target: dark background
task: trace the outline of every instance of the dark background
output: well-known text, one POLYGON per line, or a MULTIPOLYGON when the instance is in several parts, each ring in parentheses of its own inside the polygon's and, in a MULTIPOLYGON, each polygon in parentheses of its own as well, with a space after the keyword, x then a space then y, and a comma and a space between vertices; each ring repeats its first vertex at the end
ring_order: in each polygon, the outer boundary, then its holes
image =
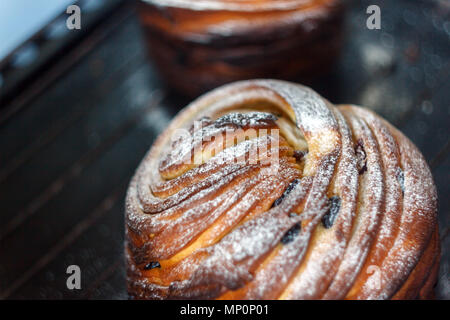
MULTIPOLYGON (((25 68, 11 64, 12 56, 0 63, 0 136, 0 299, 51 298, 127 299, 123 255, 123 213, 125 191, 133 172, 157 135, 188 100, 168 92, 158 79, 154 69, 148 60, 133 1, 110 1, 108 7, 94 15, 89 13, 80 30, 48 44, 39 33, 30 40, 43 51, 35 63, 25 68), (66 267, 72 264, 80 265, 82 275, 82 290, 66 289, 66 267)), ((346 37, 342 54, 332 75, 316 83, 313 88, 335 103, 350 103, 364 105, 376 111, 391 121, 419 147, 430 165, 439 193, 439 218, 442 249, 441 269, 436 292, 438 298, 450 299, 449 263, 450 245, 449 185, 450 181, 449 97, 450 85, 450 1, 369 0, 365 1, 348 1, 350 9, 346 22, 346 37), (380 5, 382 21, 381 30, 367 30, 366 25, 366 7, 372 4, 380 5)))

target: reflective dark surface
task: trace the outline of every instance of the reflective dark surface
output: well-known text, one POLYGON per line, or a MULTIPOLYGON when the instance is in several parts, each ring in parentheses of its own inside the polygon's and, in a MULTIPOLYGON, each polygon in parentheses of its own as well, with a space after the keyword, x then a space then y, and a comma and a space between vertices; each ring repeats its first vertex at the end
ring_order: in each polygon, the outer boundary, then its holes
MULTIPOLYGON (((1 105, 0 133, 0 297, 25 299, 34 298, 68 298, 126 299, 123 255, 123 200, 130 177, 155 138, 164 128, 177 111, 188 102, 167 91, 159 80, 153 67, 148 62, 142 34, 133 7, 129 5, 115 12, 73 51, 57 62, 66 68, 50 68, 41 73, 7 105, 1 105), (71 291, 66 288, 66 267, 72 264, 80 265, 82 275, 82 289, 71 291), (5 110, 16 110, 5 117, 5 110)), ((450 49, 448 45, 450 36, 449 8, 446 1, 353 1, 346 23, 346 38, 342 55, 332 76, 316 83, 313 87, 334 103, 354 103, 372 108, 390 120, 416 144, 430 164, 438 189, 440 206, 439 211, 442 251, 440 280, 436 289, 437 297, 450 299, 449 269, 450 251, 450 144, 449 135, 450 49), (369 4, 378 4, 382 11, 382 29, 377 32, 365 28, 366 15, 365 10, 369 4)))

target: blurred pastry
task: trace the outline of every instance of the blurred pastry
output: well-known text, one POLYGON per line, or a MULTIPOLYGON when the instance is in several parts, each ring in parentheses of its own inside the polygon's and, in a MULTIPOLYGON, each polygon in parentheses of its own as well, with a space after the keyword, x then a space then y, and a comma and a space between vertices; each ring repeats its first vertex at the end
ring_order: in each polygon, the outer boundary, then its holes
POLYGON ((308 81, 328 71, 336 59, 340 48, 343 17, 343 0, 141 0, 139 8, 140 21, 143 27, 151 56, 164 80, 173 88, 186 95, 194 96, 229 82, 246 79, 261 78, 294 79, 308 81))

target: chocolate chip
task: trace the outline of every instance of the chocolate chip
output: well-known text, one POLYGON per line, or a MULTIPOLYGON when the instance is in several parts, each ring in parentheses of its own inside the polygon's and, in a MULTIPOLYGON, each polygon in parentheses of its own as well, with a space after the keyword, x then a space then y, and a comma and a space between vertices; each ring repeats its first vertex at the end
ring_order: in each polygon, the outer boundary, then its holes
POLYGON ((281 239, 281 243, 286 244, 292 242, 299 233, 301 229, 301 227, 300 223, 297 223, 287 231, 283 237, 281 239))
POLYGON ((150 270, 156 268, 161 268, 161 266, 159 262, 157 261, 154 261, 150 262, 144 266, 144 270, 150 270))
POLYGON ((357 163, 357 167, 359 174, 363 174, 367 169, 366 160, 366 155, 363 144, 363 141, 360 139, 357 144, 355 150, 356 159, 357 163))
POLYGON ((279 205, 284 199, 294 188, 300 181, 300 179, 296 179, 292 181, 283 193, 279 198, 275 200, 272 206, 273 207, 275 207, 279 205))
POLYGON ((402 169, 398 168, 397 171, 396 177, 400 185, 402 192, 403 194, 405 190, 404 179, 404 173, 402 169))
POLYGON ((297 162, 299 162, 305 157, 307 153, 306 151, 296 150, 293 155, 297 162))
POLYGON ((329 199, 329 206, 330 206, 327 212, 322 218, 322 222, 323 226, 327 229, 332 227, 335 220, 339 212, 341 204, 341 200, 339 196, 334 196, 329 199))

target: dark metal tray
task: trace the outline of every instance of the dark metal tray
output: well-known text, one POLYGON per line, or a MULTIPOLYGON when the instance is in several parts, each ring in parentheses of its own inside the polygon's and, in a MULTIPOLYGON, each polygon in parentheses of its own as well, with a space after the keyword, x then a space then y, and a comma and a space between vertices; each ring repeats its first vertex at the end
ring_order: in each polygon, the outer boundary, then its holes
MULTIPOLYGON (((129 3, 117 8, 97 27, 57 61, 40 73, 1 107, 0 118, 0 298, 40 298, 67 299, 74 298, 127 299, 123 256, 123 200, 130 177, 157 135, 188 101, 170 94, 162 87, 152 66, 148 63, 133 5, 129 3), (82 290, 66 289, 66 267, 72 264, 80 265, 82 272, 82 290)), ((450 298, 449 280, 450 240, 449 232, 450 156, 449 124, 450 60, 450 8, 447 1, 350 1, 344 50, 335 72, 315 88, 332 102, 360 104, 372 108, 390 120, 416 144, 429 162, 439 191, 440 205, 439 209, 442 256, 440 279, 436 290, 438 298, 450 298), (369 4, 378 4, 382 11, 382 30, 368 30, 365 26, 369 4)))

